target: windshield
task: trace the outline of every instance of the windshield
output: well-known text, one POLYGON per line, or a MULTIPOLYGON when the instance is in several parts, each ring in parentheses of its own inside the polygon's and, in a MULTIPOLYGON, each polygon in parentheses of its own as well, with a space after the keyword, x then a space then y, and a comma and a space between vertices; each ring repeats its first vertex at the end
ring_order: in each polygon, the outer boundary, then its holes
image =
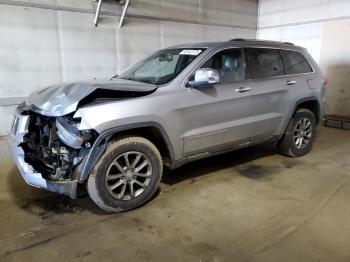
POLYGON ((178 75, 197 57, 206 49, 201 48, 187 49, 180 48, 182 49, 169 49, 161 50, 155 53, 155 54, 131 67, 119 75, 118 78, 137 81, 159 85, 165 84, 171 81, 178 75))

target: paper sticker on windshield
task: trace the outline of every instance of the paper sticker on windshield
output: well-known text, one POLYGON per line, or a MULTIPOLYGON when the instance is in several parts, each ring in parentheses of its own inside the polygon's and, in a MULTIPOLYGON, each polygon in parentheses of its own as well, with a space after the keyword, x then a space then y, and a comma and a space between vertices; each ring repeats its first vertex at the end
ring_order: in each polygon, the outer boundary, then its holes
POLYGON ((184 49, 186 50, 182 50, 180 53, 180 55, 189 55, 196 56, 202 52, 202 50, 184 49))

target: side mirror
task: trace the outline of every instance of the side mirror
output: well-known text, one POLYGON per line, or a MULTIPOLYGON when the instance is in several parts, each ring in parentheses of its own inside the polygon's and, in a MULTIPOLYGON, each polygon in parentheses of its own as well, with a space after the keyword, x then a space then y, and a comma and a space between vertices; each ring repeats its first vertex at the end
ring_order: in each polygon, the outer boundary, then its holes
POLYGON ((219 83, 220 79, 218 72, 216 69, 206 68, 199 68, 195 73, 194 80, 190 81, 188 81, 188 84, 192 87, 196 87, 212 85, 219 83))

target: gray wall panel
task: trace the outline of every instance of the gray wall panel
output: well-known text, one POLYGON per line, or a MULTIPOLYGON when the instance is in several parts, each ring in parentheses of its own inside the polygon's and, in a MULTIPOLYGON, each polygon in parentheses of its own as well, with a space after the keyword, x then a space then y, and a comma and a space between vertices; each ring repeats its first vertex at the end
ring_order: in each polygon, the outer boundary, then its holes
POLYGON ((161 11, 161 0, 134 0, 130 1, 130 8, 127 13, 138 15, 156 17, 160 17, 161 11))
POLYGON ((194 21, 199 22, 199 5, 200 1, 198 0, 180 0, 176 1, 170 0, 161 0, 161 17, 163 18, 180 19, 186 21, 194 21))
POLYGON ((232 28, 231 28, 230 29, 230 39, 237 38, 242 38, 240 37, 251 39, 255 39, 256 37, 256 31, 251 29, 232 28))
MULTIPOLYGON (((56 0, 56 2, 57 6, 64 7, 78 8, 83 9, 93 9, 94 5, 94 1, 84 1, 78 0, 80 1, 74 0, 56 0)), ((40 2, 42 1, 37 1, 40 2)), ((55 2, 54 0, 53 2, 55 2)))
POLYGON ((231 38, 230 36, 231 28, 225 27, 211 26, 207 26, 203 25, 198 27, 198 35, 199 41, 223 41, 227 40, 231 38))
POLYGON ((199 20, 203 23, 207 22, 215 24, 230 24, 230 0, 222 0, 218 1, 206 0, 201 0, 200 3, 200 8, 199 6, 200 14, 199 20))
POLYGON ((118 47, 117 51, 118 59, 118 72, 120 72, 127 67, 143 58, 156 50, 160 49, 160 22, 158 21, 151 22, 149 21, 146 22, 141 20, 129 20, 125 26, 118 30, 117 36, 117 41, 118 47))
POLYGON ((50 10, 46 10, 9 6, 1 6, 0 13, 0 97, 17 96, 25 96, 35 88, 39 86, 46 86, 61 81, 60 74, 61 69, 58 50, 59 46, 57 35, 57 21, 56 12, 50 10))
POLYGON ((322 69, 329 79, 327 91, 327 103, 326 110, 328 114, 333 114, 343 116, 350 117, 350 82, 349 78, 350 70, 350 53, 348 50, 348 43, 350 39, 350 1, 346 0, 308 0, 300 1, 278 0, 261 0, 259 8, 260 17, 259 24, 258 37, 262 39, 268 39, 280 41, 288 41, 306 47, 311 54, 320 65, 322 69))
POLYGON ((94 28, 91 23, 91 15, 78 13, 58 11, 58 14, 60 42, 60 52, 62 57, 63 77, 63 81, 72 81, 78 79, 87 79, 95 77, 99 78, 114 74, 117 69, 117 54, 115 48, 115 44, 116 40, 115 35, 116 28, 115 25, 118 20, 114 17, 108 17, 114 20, 113 22, 97 28, 94 28))
POLYGON ((258 9, 258 1, 254 0, 234 0, 230 1, 230 10, 231 14, 230 17, 231 25, 247 27, 254 28, 257 26, 257 14, 256 10, 258 9))
POLYGON ((169 22, 161 22, 161 39, 162 47, 166 47, 169 46, 183 43, 198 42, 198 30, 199 26, 194 24, 185 24, 169 22))
POLYGON ((28 3, 41 4, 54 5, 58 2, 55 0, 21 0, 19 1, 13 1, 16 2, 21 2, 28 3))
POLYGON ((350 17, 350 1, 346 0, 305 0, 301 1, 279 0, 260 0, 260 9, 259 28, 265 29, 267 27, 275 27, 297 23, 305 23, 315 21, 334 19, 340 18, 345 16, 350 17))

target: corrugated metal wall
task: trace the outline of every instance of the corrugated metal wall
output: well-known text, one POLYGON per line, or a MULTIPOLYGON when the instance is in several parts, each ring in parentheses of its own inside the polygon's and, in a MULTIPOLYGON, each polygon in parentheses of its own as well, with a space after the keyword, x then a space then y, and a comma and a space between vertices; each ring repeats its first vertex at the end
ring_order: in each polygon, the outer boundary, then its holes
POLYGON ((93 25, 95 3, 91 0, 41 0, 23 1, 0 0, 0 134, 7 132, 12 112, 14 108, 11 104, 16 103, 33 90, 59 82, 108 77, 113 75, 155 50, 178 43, 191 42, 224 40, 236 37, 256 38, 257 12, 257 0, 222 0, 218 1, 202 0, 131 0, 131 5, 128 11, 124 26, 118 30, 118 23, 121 7, 113 4, 103 4, 102 15, 97 29, 93 25))

